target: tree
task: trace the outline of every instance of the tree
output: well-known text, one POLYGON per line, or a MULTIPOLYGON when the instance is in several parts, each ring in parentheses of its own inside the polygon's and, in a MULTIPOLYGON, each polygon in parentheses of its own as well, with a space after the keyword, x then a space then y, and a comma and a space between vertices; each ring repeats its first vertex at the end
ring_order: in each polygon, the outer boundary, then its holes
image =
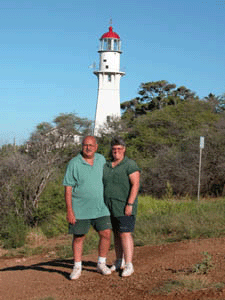
POLYGON ((99 136, 97 137, 98 145, 98 152, 99 152, 107 158, 110 158, 110 144, 113 136, 124 136, 129 130, 126 120, 122 119, 118 117, 112 117, 100 128, 99 132, 99 136))
POLYGON ((183 86, 179 87, 176 90, 176 85, 168 83, 166 80, 161 80, 161 81, 142 83, 138 92, 139 96, 129 101, 123 102, 121 105, 121 109, 124 110, 124 118, 134 118, 141 115, 145 114, 150 111, 159 110, 168 105, 176 105, 182 101, 198 100, 198 98, 195 93, 183 86))
POLYGON ((32 134, 27 144, 29 155, 34 154, 43 155, 58 149, 62 150, 71 145, 75 143, 79 143, 81 138, 86 135, 91 133, 91 121, 85 118, 78 118, 75 114, 69 113, 71 114, 61 114, 53 120, 54 126, 52 124, 44 122, 40 124, 36 127, 36 131, 32 134))
POLYGON ((210 104, 211 108, 212 107, 213 112, 218 113, 224 112, 225 110, 225 94, 224 94, 221 96, 215 96, 215 95, 211 93, 208 96, 204 97, 204 99, 203 100, 210 104))
POLYGON ((61 114, 54 119, 53 122, 55 124, 54 128, 51 124, 45 122, 38 125, 36 131, 32 134, 28 144, 29 144, 27 154, 33 158, 33 164, 38 171, 36 174, 36 188, 33 197, 33 205, 35 208, 38 204, 38 200, 48 181, 52 174, 62 165, 68 160, 68 150, 72 148, 77 152, 79 148, 80 140, 83 136, 91 133, 91 122, 87 119, 78 117, 74 114, 70 113, 71 114, 61 114))
POLYGON ((185 101, 180 103, 175 106, 168 106, 161 110, 157 110, 138 117, 132 123, 132 127, 126 136, 127 150, 128 156, 136 160, 142 169, 142 189, 144 193, 151 194, 160 197, 164 196, 168 184, 171 186, 175 195, 184 195, 188 194, 192 196, 197 195, 197 184, 199 161, 199 136, 205 136, 206 142, 206 146, 203 152, 202 165, 201 195, 211 194, 216 195, 221 195, 223 191, 225 174, 224 164, 225 130, 224 123, 225 118, 224 114, 218 114, 213 112, 209 103, 199 100, 197 101, 185 101))
POLYGON ((73 114, 61 114, 52 121, 54 125, 44 122, 38 125, 26 145, 6 156, 1 156, 0 177, 0 182, 2 186, 0 197, 1 207, 6 207, 13 210, 16 215, 23 217, 26 222, 32 224, 35 222, 33 213, 38 207, 39 200, 42 193, 50 179, 75 155, 80 151, 80 146, 79 139, 82 135, 90 133, 91 127, 91 123, 89 120, 80 118, 73 114))

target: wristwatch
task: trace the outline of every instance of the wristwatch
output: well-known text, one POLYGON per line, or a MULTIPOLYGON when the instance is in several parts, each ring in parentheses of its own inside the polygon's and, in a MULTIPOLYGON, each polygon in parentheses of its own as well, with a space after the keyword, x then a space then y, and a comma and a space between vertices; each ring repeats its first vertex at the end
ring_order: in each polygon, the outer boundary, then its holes
POLYGON ((133 206, 135 204, 131 203, 127 203, 128 206, 133 206))

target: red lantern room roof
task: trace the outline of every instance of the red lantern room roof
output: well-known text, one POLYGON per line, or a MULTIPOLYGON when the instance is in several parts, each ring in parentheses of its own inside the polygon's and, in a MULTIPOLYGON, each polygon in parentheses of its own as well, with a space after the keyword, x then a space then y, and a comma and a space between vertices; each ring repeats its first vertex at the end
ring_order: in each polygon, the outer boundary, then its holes
POLYGON ((101 39, 108 38, 120 39, 119 35, 115 32, 113 32, 113 29, 111 25, 109 28, 109 31, 105 33, 102 35, 101 39))

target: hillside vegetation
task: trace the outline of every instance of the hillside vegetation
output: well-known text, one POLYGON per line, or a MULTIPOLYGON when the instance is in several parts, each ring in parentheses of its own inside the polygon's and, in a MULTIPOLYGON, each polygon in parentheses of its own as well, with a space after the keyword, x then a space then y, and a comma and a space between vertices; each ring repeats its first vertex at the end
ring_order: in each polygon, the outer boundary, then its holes
MULTIPOLYGON (((142 169, 141 186, 141 193, 147 197, 142 198, 140 205, 151 205, 157 201, 162 205, 170 207, 167 214, 153 212, 153 208, 146 209, 138 218, 136 233, 136 240, 138 244, 146 243, 149 237, 168 236, 172 239, 182 237, 190 238, 203 235, 208 237, 212 231, 215 235, 224 233, 222 221, 224 212, 223 207, 225 176, 225 116, 224 111, 225 95, 217 96, 210 94, 202 100, 193 92, 184 87, 177 87, 164 81, 150 82, 141 84, 137 97, 121 104, 123 115, 121 120, 111 119, 105 126, 99 139, 99 152, 109 158, 109 146, 112 135, 121 135, 127 142, 127 155, 136 161, 142 169), (200 136, 205 136, 205 147, 202 152, 201 185, 200 194, 202 198, 213 199, 220 196, 219 202, 213 200, 199 203, 195 202, 198 188, 199 160, 199 142, 200 136), (144 224, 157 224, 146 227, 144 237, 138 236, 144 224), (184 207, 191 209, 183 214, 172 208, 184 207), (187 203, 179 204, 181 199, 188 199, 187 203), (197 227, 206 230, 198 234, 197 227), (203 214, 200 219, 196 217, 196 222, 194 216, 203 214), (218 223, 219 230, 215 229, 218 223), (160 229, 158 224, 163 224, 160 229), (165 221, 168 227, 164 226, 165 221), (148 227, 153 231, 149 232, 148 227), (149 200, 149 196, 154 197, 149 200), (210 209, 212 213, 208 215, 210 209)), ((66 232, 64 193, 62 183, 63 176, 67 162, 80 151, 80 144, 74 144, 74 135, 81 136, 91 133, 91 124, 90 120, 80 118, 73 114, 60 114, 51 124, 44 122, 38 125, 27 143, 21 146, 5 145, 0 149, 0 236, 4 247, 21 247, 25 242, 27 234, 32 228, 40 228, 45 236, 49 237, 66 232)))

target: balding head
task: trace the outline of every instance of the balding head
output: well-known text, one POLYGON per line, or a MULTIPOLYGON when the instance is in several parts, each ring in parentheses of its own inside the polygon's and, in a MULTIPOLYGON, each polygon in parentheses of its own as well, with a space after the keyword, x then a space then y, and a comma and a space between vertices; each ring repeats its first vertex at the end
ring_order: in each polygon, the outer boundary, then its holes
POLYGON ((90 141, 94 144, 97 144, 96 138, 93 136, 87 136, 83 139, 82 144, 82 145, 85 144, 87 144, 87 139, 89 143, 90 141))
POLYGON ((83 141, 82 144, 82 153, 84 158, 86 158, 90 159, 94 158, 95 152, 97 151, 98 147, 96 139, 94 136, 86 136, 83 141))

